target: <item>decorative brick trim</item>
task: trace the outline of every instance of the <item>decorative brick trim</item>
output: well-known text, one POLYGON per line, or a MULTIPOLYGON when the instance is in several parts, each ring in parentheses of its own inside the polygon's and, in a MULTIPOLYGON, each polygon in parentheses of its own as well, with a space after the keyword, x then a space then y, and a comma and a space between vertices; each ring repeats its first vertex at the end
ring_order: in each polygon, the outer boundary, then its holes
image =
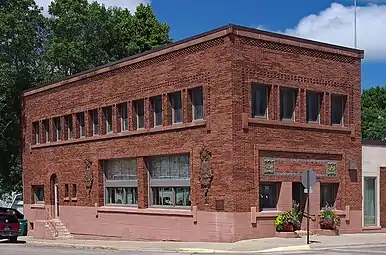
POLYGON ((313 49, 309 49, 302 47, 292 45, 288 45, 281 43, 256 39, 240 36, 239 43, 243 44, 263 48, 282 52, 286 52, 299 55, 305 55, 310 57, 327 59, 334 61, 355 64, 357 63, 357 58, 343 55, 326 52, 319 50, 313 49))

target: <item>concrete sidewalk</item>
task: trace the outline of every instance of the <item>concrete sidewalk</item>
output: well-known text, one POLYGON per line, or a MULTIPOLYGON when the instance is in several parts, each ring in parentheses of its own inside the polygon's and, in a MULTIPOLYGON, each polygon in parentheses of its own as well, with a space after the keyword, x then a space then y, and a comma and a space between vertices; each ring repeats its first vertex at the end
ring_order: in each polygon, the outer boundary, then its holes
POLYGON ((86 249, 104 249, 126 251, 171 252, 202 253, 255 253, 281 251, 295 251, 336 247, 374 245, 386 245, 386 233, 367 233, 365 234, 355 234, 335 236, 311 236, 310 240, 312 241, 312 245, 306 245, 306 237, 292 239, 278 238, 266 238, 240 241, 233 243, 186 242, 160 242, 128 241, 92 240, 82 240, 78 239, 62 240, 49 240, 35 239, 31 237, 19 237, 20 241, 26 240, 27 244, 34 245, 61 247, 81 248, 86 249))

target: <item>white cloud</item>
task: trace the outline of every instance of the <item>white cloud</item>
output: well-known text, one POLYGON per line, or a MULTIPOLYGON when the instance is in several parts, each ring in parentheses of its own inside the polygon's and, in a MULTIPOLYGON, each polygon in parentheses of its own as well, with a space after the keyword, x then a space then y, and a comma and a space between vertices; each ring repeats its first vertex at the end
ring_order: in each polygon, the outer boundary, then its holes
MULTIPOLYGON (((146 4, 150 4, 152 0, 97 0, 97 2, 104 4, 107 7, 112 6, 116 6, 124 8, 126 8, 131 11, 130 12, 134 13, 136 9, 137 6, 141 3, 146 4)), ((35 0, 38 5, 44 8, 44 13, 48 13, 48 7, 52 0, 35 0)), ((95 1, 96 0, 89 0, 89 2, 95 1)))
MULTIPOLYGON (((350 47, 354 47, 354 22, 354 10, 353 6, 344 6, 334 2, 330 7, 316 14, 312 14, 301 19, 296 27, 291 29, 286 29, 284 33, 300 37, 350 47)), ((365 58, 368 60, 386 60, 386 5, 369 4, 369 5, 357 7, 357 44, 359 49, 365 50, 365 58)))

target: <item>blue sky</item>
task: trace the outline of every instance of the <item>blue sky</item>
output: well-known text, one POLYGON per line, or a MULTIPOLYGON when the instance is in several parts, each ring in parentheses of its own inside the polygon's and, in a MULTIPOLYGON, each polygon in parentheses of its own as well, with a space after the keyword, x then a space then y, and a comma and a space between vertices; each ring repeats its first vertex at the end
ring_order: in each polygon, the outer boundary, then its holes
MULTIPOLYGON (((108 6, 114 5, 124 7, 133 11, 138 3, 150 3, 159 20, 168 23, 171 29, 171 36, 175 41, 231 23, 256 28, 285 33, 296 36, 347 46, 353 47, 353 19, 354 15, 353 0, 337 0, 333 1, 327 0, 272 0, 266 1, 256 0, 132 0, 97 0, 108 6)), ((365 59, 362 63, 362 89, 377 85, 386 85, 386 0, 358 0, 357 19, 358 47, 365 50, 365 59)), ((50 0, 36 0, 41 6, 47 5, 50 0)))

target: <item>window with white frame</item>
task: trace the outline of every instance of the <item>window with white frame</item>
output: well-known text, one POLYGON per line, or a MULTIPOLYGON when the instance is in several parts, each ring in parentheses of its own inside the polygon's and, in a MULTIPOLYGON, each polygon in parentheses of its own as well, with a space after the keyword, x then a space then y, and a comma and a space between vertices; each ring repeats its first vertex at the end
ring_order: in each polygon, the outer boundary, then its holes
POLYGON ((295 114, 296 94, 296 90, 291 88, 281 88, 280 91, 280 119, 283 120, 295 120, 295 114))
POLYGON ((58 118, 54 118, 55 133, 54 140, 55 141, 60 141, 62 137, 62 133, 60 117, 56 117, 58 118))
POLYGON ((183 122, 182 121, 182 108, 181 95, 181 91, 173 93, 170 95, 170 99, 172 108, 172 123, 174 124, 183 122))
POLYGON ((105 177, 105 204, 109 205, 134 205, 138 203, 138 183, 137 166, 136 159, 112 159, 110 160, 103 161, 103 166, 105 177))
POLYGON ((162 126, 162 96, 155 96, 157 97, 153 97, 152 100, 154 115, 154 126, 162 126))
POLYGON ((81 137, 85 137, 86 135, 85 121, 84 112, 79 112, 81 113, 77 113, 77 119, 79 127, 79 136, 81 137))
POLYGON ((261 183, 260 186, 260 211, 273 210, 277 210, 279 183, 261 183))
POLYGON ((103 108, 103 112, 105 124, 106 132, 108 134, 112 133, 112 107, 111 106, 103 108))
POLYGON ((99 135, 99 124, 98 115, 98 111, 96 108, 95 110, 91 110, 90 113, 91 117, 92 125, 93 136, 99 135))
POLYGON ((255 84, 253 85, 252 86, 252 117, 256 117, 267 118, 268 114, 268 96, 269 88, 267 85, 255 84))
POLYGON ((345 96, 339 95, 332 95, 331 98, 331 124, 336 125, 344 125, 344 119, 345 101, 345 96))
POLYGON ((118 106, 120 117, 120 119, 121 131, 125 131, 128 130, 128 108, 127 103, 123 103, 118 106))
POLYGON ((312 122, 319 123, 320 121, 320 111, 321 97, 321 93, 317 92, 307 91, 306 100, 307 98, 306 107, 306 118, 307 122, 312 122))
POLYGON ((40 127, 39 122, 34 122, 33 125, 33 133, 35 141, 35 144, 39 144, 40 142, 40 127))
POLYGON ((44 133, 44 141, 45 143, 49 143, 50 141, 50 136, 49 138, 50 131, 49 133, 50 129, 50 123, 48 119, 47 119, 43 121, 44 133))
POLYGON ((69 115, 65 117, 66 126, 67 130, 67 135, 66 139, 72 139, 73 133, 73 128, 72 115, 69 115))
POLYGON ((190 190, 190 164, 189 155, 171 155, 167 156, 159 156, 148 158, 148 164, 150 176, 150 183, 151 205, 154 206, 169 206, 184 207, 191 205, 190 190))
POLYGON ((203 98, 203 91, 202 87, 198 87, 200 88, 195 88, 190 90, 191 99, 192 105, 192 116, 193 120, 202 120, 204 117, 203 98))
POLYGON ((143 129, 145 127, 145 123, 144 106, 144 100, 139 100, 135 102, 134 101, 134 106, 136 117, 137 127, 135 128, 139 129, 143 129))

